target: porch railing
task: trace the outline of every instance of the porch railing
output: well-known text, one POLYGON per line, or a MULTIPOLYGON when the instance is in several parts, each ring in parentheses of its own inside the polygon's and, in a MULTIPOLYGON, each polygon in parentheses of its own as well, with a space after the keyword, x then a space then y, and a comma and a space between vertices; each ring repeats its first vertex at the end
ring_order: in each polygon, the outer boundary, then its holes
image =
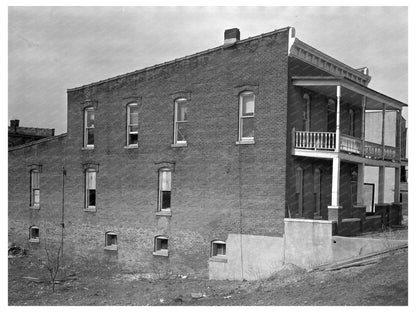
MULTIPOLYGON (((365 141, 363 148, 363 143, 361 139, 342 134, 340 137, 340 151, 359 155, 363 154, 365 157, 377 159, 396 160, 399 158, 398 152, 398 148, 390 146, 384 146, 384 150, 382 145, 365 141)), ((335 132, 324 132, 302 131, 293 131, 293 143, 295 149, 322 150, 331 151, 335 151, 336 143, 336 139, 335 132)))
POLYGON ((335 132, 322 132, 300 131, 294 131, 294 142, 295 148, 307 149, 322 150, 335 150, 335 132))
POLYGON ((357 154, 361 154, 362 150, 362 140, 359 139, 351 136, 344 135, 340 135, 340 150, 345 152, 357 154))

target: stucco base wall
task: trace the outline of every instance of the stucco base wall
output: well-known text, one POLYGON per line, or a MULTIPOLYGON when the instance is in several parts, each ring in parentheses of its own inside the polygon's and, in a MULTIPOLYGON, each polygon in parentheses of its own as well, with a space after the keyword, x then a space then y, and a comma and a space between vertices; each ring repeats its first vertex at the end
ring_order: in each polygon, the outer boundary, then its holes
POLYGON ((251 235, 229 234, 226 241, 227 251, 226 262, 219 262, 211 258, 209 261, 209 278, 217 280, 256 280, 269 277, 283 266, 283 258, 284 252, 283 247, 284 243, 282 237, 259 236, 251 235))
POLYGON ((285 232, 284 236, 285 246, 285 252, 284 259, 285 263, 291 263, 301 267, 311 267, 331 261, 332 257, 332 244, 331 239, 336 225, 335 221, 300 219, 290 219, 288 218, 284 220, 285 224, 285 232))

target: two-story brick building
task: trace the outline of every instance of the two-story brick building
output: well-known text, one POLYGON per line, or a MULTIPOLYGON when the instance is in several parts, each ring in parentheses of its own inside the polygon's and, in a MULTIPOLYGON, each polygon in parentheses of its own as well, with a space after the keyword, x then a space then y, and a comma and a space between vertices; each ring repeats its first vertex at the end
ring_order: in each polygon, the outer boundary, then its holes
MULTIPOLYGON (((68 133, 9 149, 9 241, 26 242, 34 250, 43 240, 58 241, 64 223, 64 250, 71 250, 71 255, 95 258, 112 257, 130 267, 147 269, 167 266, 172 270, 207 275, 209 259, 220 262, 227 258, 229 247, 227 240, 230 234, 242 234, 263 237, 283 237, 285 217, 312 219, 334 220, 339 233, 349 234, 352 224, 365 231, 366 211, 353 205, 363 205, 364 166, 378 166, 382 178, 385 166, 394 168, 398 191, 400 160, 400 137, 395 146, 367 142, 365 136, 365 110, 395 111, 399 123, 404 104, 367 87, 370 79, 366 69, 354 69, 315 49, 295 37, 295 29, 289 27, 241 40, 238 29, 225 30, 224 45, 215 48, 158 65, 68 90, 68 133)), ((380 177, 379 194, 383 192, 383 181, 380 177)))

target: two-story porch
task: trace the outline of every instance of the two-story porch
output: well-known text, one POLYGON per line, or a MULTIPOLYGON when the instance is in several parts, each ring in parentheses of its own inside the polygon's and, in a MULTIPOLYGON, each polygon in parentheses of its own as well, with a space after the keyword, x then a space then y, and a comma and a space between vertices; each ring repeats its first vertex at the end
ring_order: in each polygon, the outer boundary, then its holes
POLYGON ((288 198, 291 217, 320 218, 337 221, 339 225, 344 220, 348 220, 357 215, 355 208, 369 212, 375 209, 368 204, 369 196, 366 183, 366 167, 378 168, 377 198, 371 203, 385 204, 388 199, 393 197, 393 202, 399 202, 400 192, 400 168, 402 156, 401 110, 405 104, 371 89, 364 85, 344 77, 330 76, 292 76, 292 98, 295 102, 288 105, 294 107, 289 113, 294 120, 290 138, 293 174, 292 185, 288 198), (366 118, 369 112, 380 114, 380 124, 367 123, 366 118), (394 196, 386 196, 386 184, 393 185, 394 196), (392 119, 386 120, 387 113, 395 118, 392 125, 392 119), (392 177, 395 183, 389 183, 392 177), (378 135, 372 135, 375 130, 378 135))

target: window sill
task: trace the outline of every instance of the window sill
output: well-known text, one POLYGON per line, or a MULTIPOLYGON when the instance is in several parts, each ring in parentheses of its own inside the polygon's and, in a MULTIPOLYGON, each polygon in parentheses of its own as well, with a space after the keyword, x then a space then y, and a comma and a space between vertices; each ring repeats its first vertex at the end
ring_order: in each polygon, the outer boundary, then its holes
POLYGON ((187 147, 187 142, 178 142, 170 145, 172 146, 170 147, 178 148, 183 147, 187 147))
POLYGON ((250 145, 255 144, 254 138, 253 140, 244 140, 238 141, 237 140, 236 145, 250 145))
POLYGON ((118 250, 118 246, 116 245, 111 245, 110 246, 106 246, 105 245, 104 250, 114 251, 117 251, 118 250))
POLYGON ((29 239, 29 242, 34 243, 39 243, 39 239, 37 237, 36 239, 32 238, 33 239, 29 239))
POLYGON ((228 261, 226 257, 220 256, 212 256, 214 257, 210 257, 209 260, 211 262, 218 262, 227 263, 228 261))
POLYGON ((85 146, 80 149, 82 150, 94 150, 94 146, 90 147, 87 146, 86 148, 85 146))
POLYGON ((32 210, 40 210, 40 206, 29 206, 29 209, 32 210))
POLYGON ((96 212, 96 208, 84 208, 84 212, 96 212))
POLYGON ((138 147, 138 145, 128 145, 123 147, 125 148, 123 149, 137 149, 138 147))
POLYGON ((168 257, 168 250, 160 250, 158 251, 154 251, 153 254, 155 256, 159 256, 168 257))
POLYGON ((168 217, 172 216, 171 210, 169 209, 170 210, 166 210, 158 211, 156 212, 156 216, 170 216, 168 217))

